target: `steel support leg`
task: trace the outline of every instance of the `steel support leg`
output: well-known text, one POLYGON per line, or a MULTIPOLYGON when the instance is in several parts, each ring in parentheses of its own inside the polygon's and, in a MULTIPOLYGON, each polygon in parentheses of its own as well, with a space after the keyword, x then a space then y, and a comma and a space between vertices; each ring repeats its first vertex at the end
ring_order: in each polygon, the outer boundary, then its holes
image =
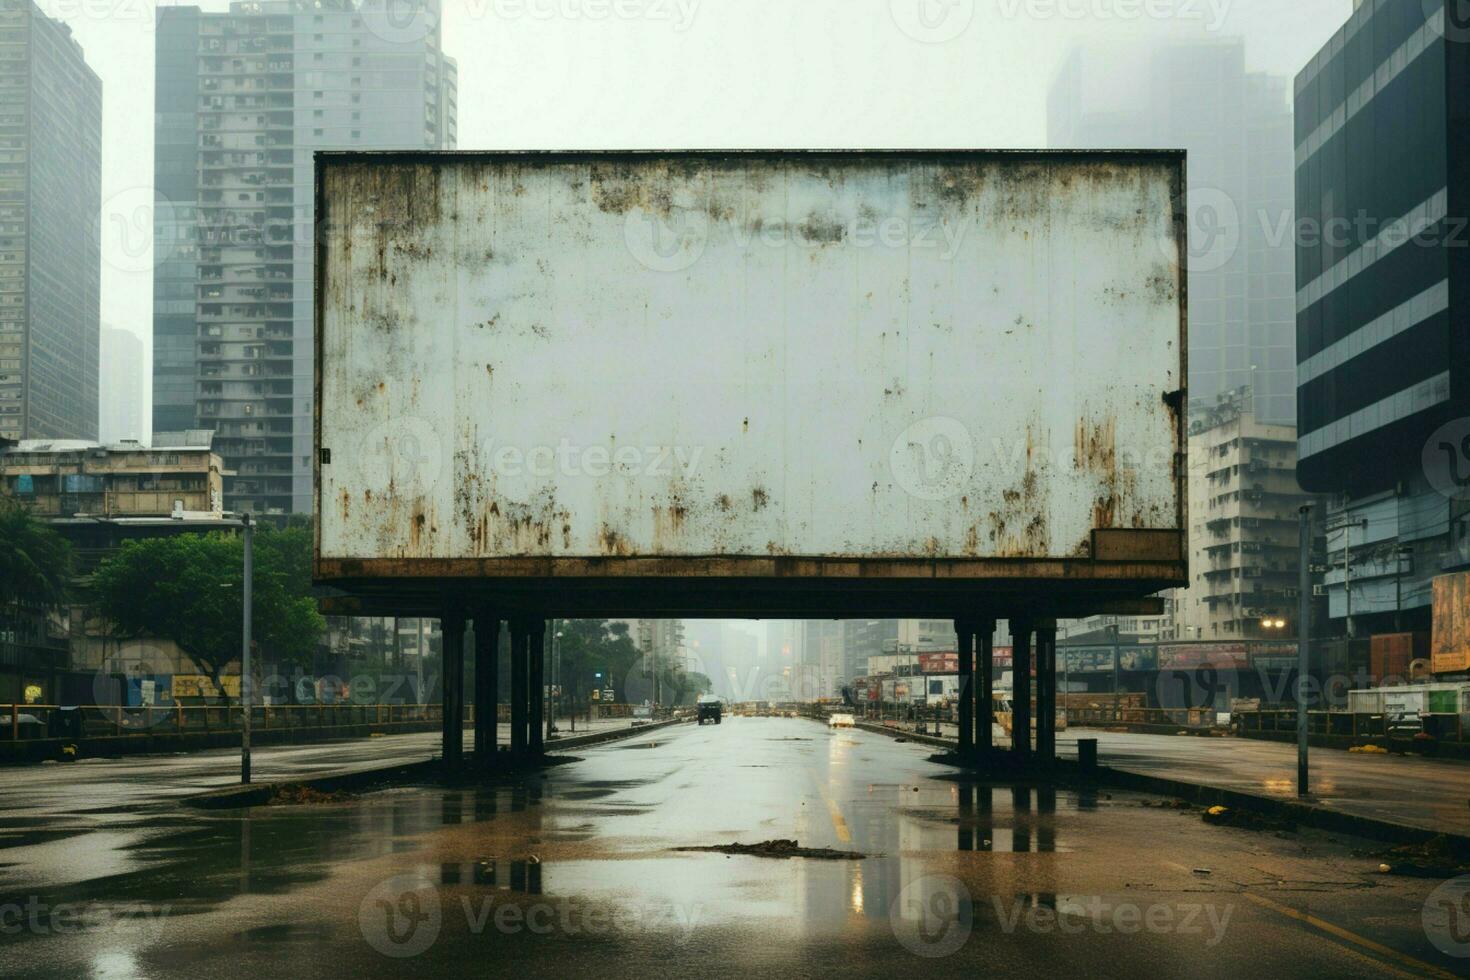
POLYGON ((974 727, 974 624, 966 619, 954 623, 958 639, 959 672, 958 677, 958 752, 961 757, 970 757, 973 753, 974 727))
POLYGON ((528 742, 527 722, 528 716, 528 658, 527 654, 528 630, 524 621, 513 620, 510 627, 511 649, 510 702, 511 724, 511 753, 515 763, 523 762, 527 754, 528 742))
POLYGON ((475 646, 475 700, 474 761, 477 768, 483 771, 493 767, 498 750, 498 691, 500 618, 489 611, 483 609, 476 611, 474 618, 475 646))
POLYGON ((445 611, 441 621, 443 677, 441 683, 443 702, 443 737, 442 758, 445 769, 451 772, 458 772, 463 766, 464 674, 464 645, 466 625, 464 614, 457 610, 445 611))
POLYGON ((1055 761, 1056 741, 1056 710, 1057 696, 1056 673, 1056 624, 1052 621, 1037 625, 1035 646, 1038 670, 1037 687, 1038 717, 1037 752, 1043 766, 1049 766, 1055 761))
POLYGON ((1031 624, 1024 620, 1012 620, 1013 646, 1012 735, 1012 751, 1019 760, 1028 761, 1031 753, 1031 707, 1032 687, 1031 624))
POLYGON ((976 695, 978 710, 976 714, 977 720, 976 753, 981 756, 988 756, 994 749, 993 731, 994 715, 993 686, 994 670, 994 638, 996 621, 988 618, 979 625, 977 672, 980 676, 976 695))
POLYGON ((528 723, 529 734, 528 745, 530 754, 535 758, 544 754, 545 685, 544 680, 545 650, 545 620, 537 620, 528 625, 528 652, 529 660, 528 683, 529 706, 528 723))

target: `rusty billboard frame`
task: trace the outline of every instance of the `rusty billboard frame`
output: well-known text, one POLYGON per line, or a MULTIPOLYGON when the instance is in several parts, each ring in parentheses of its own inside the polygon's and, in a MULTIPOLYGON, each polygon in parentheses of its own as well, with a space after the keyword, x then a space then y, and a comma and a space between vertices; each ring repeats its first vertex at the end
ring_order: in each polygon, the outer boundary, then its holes
POLYGON ((984 558, 772 556, 652 556, 417 558, 324 558, 321 553, 321 520, 314 521, 313 570, 327 612, 348 615, 434 615, 449 597, 528 612, 554 608, 566 615, 624 615, 788 618, 880 615, 971 616, 989 609, 1056 617, 1159 614, 1164 604, 1154 593, 1189 585, 1187 423, 1189 338, 1187 156, 1184 150, 790 149, 693 149, 685 150, 408 150, 318 151, 314 159, 313 501, 321 507, 325 237, 324 171, 332 166, 376 162, 418 165, 479 159, 509 164, 632 163, 683 160, 837 162, 869 157, 935 162, 1096 160, 1157 162, 1170 166, 1174 233, 1178 247, 1179 389, 1163 396, 1173 420, 1177 527, 1168 529, 1095 528, 1090 556, 1065 558, 984 558))

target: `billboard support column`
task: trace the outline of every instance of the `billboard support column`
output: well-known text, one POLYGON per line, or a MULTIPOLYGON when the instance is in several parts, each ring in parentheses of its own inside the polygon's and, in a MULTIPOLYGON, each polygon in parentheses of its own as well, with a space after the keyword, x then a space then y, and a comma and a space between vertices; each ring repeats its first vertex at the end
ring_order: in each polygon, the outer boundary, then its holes
POLYGON ((1031 674, 1032 658, 1031 654, 1032 626, 1028 620, 1013 619, 1011 623, 1013 635, 1012 751, 1019 761, 1027 761, 1031 753, 1031 699, 1032 691, 1031 674))
POLYGON ((967 620, 956 620, 955 627, 958 639, 958 699, 957 703, 958 741, 958 752, 962 759, 973 754, 974 730, 973 726, 974 708, 974 624, 967 620))
POLYGON ((498 704, 499 638, 501 622, 497 615, 482 607, 474 614, 475 654, 475 696, 474 765, 484 772, 493 767, 498 748, 498 704))
POLYGON ((528 750, 534 758, 544 754, 545 687, 544 680, 546 625, 544 620, 534 620, 529 625, 527 648, 529 657, 528 684, 528 727, 529 731, 528 750))
POLYGON ((1055 621, 1038 622, 1035 638, 1035 651, 1037 667, 1037 733, 1036 750, 1043 766, 1051 766, 1055 759, 1056 729, 1056 630, 1055 621))
POLYGON ((527 750, 528 680, 527 676, 528 664, 528 626, 524 620, 516 619, 510 622, 511 651, 510 694, 511 731, 510 741, 512 758, 517 764, 524 760, 527 750))
POLYGON ((976 726, 976 753, 983 757, 989 756, 994 746, 993 733, 994 711, 993 691, 994 669, 994 636, 996 628, 996 620, 987 618, 980 623, 979 629, 978 658, 979 688, 976 695, 978 706, 976 726))
POLYGON ((457 608, 450 608, 444 612, 441 625, 443 676, 441 685, 443 704, 443 736, 442 759, 446 771, 456 772, 461 768, 463 760, 463 733, 464 699, 463 677, 466 622, 463 612, 457 608))

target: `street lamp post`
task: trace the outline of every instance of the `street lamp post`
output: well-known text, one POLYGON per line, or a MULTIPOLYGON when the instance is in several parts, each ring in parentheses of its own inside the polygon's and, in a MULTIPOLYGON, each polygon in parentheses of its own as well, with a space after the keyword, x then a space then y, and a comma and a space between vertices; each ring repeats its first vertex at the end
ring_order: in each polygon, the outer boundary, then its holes
POLYGON ((247 513, 242 516, 244 557, 243 562, 243 587, 242 662, 240 691, 243 712, 242 727, 241 782, 248 785, 251 781, 251 739, 252 717, 251 650, 252 640, 253 570, 253 527, 251 515, 247 513))
POLYGON ((1311 543, 1311 506, 1307 504, 1300 509, 1299 607, 1297 628, 1298 638, 1298 671, 1296 697, 1297 703, 1298 779, 1298 796, 1305 798, 1309 792, 1308 743, 1308 711, 1307 698, 1310 659, 1311 589, 1310 549, 1311 543))

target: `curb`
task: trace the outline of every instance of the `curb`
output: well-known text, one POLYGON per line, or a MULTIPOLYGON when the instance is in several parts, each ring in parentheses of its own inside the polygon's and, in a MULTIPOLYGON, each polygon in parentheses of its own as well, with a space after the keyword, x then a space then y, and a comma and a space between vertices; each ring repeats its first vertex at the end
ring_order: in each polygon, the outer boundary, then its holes
POLYGON ((887 736, 909 742, 954 750, 957 746, 957 741, 935 736, 904 731, 900 729, 863 722, 858 722, 853 727, 857 729, 887 736))
MULTIPOLYGON (((435 757, 419 762, 326 774, 303 779, 288 779, 222 787, 179 798, 184 805, 204 809, 232 809, 253 807, 267 804, 281 788, 299 786, 326 792, 356 789, 384 783, 422 780, 441 775, 441 759, 435 757)), ((619 729, 552 741, 546 744, 547 756, 553 759, 556 750, 584 747, 634 737, 684 723, 684 718, 634 728, 619 729)), ((488 777, 541 768, 540 764, 483 774, 488 777)), ((466 761, 472 759, 474 752, 465 752, 466 761)), ((466 777, 477 775, 466 771, 466 777)))
MULTIPOLYGON (((1253 793, 1099 766, 1091 784, 1106 784, 1128 790, 1178 798, 1203 806, 1219 805, 1283 818, 1293 823, 1332 833, 1341 833, 1395 844, 1420 844, 1442 837, 1459 846, 1470 847, 1470 836, 1452 831, 1438 831, 1385 819, 1348 814, 1319 805, 1258 795, 1253 793)), ((860 723, 855 728, 898 739, 955 750, 958 741, 904 732, 897 729, 860 723)), ((1050 774, 1057 781, 1080 782, 1084 779, 1076 761, 1059 759, 1050 774)), ((950 755, 944 763, 968 769, 964 761, 950 755)))

